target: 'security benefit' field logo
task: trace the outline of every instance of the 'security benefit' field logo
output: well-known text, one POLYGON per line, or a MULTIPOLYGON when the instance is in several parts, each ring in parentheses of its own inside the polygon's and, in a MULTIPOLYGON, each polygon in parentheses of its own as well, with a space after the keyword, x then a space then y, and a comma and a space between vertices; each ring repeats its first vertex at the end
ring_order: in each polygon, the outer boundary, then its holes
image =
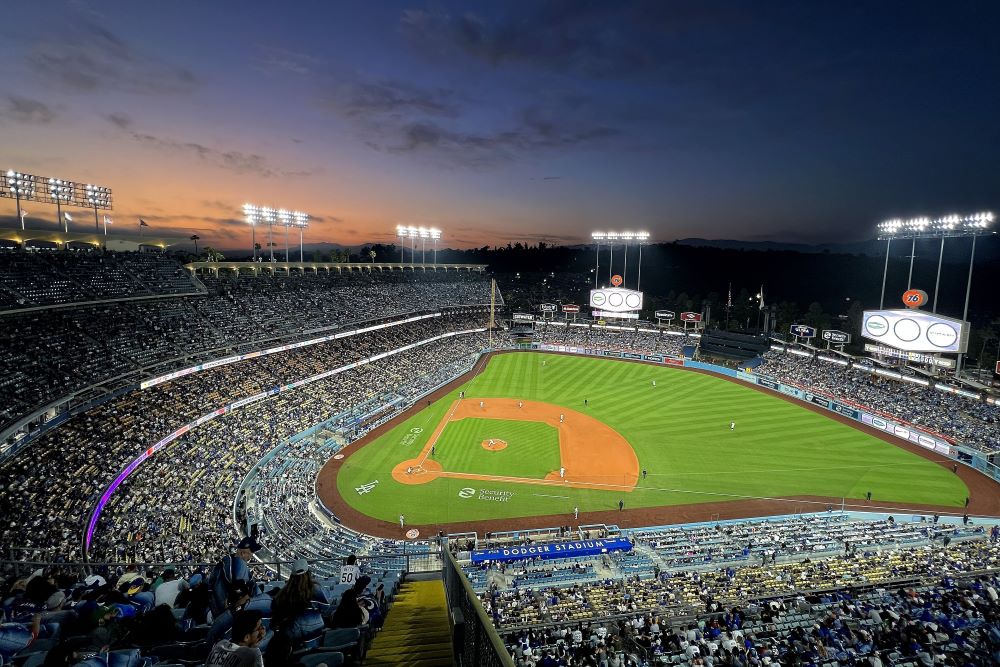
MULTIPOLYGON (((508 502, 515 492, 503 490, 484 489, 479 491, 478 500, 482 500, 498 502, 508 502)), ((458 493, 459 497, 465 499, 475 498, 477 493, 476 489, 469 487, 463 487, 458 493)))
POLYGON ((361 495, 368 493, 374 490, 375 486, 380 482, 377 479, 369 483, 356 487, 356 492, 361 495))

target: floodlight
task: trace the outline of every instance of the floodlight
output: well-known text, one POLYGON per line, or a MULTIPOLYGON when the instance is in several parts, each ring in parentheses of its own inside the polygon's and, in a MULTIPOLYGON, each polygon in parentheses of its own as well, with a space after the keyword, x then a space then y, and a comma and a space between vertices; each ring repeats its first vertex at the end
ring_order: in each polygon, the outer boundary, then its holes
POLYGON ((995 218, 993 212, 979 212, 969 215, 951 214, 938 217, 934 219, 924 216, 907 219, 896 218, 883 221, 877 225, 878 235, 879 240, 925 238, 942 238, 956 236, 973 236, 981 233, 991 225, 995 218))
POLYGON ((437 240, 440 239, 442 234, 441 230, 432 227, 429 231, 431 239, 437 240))

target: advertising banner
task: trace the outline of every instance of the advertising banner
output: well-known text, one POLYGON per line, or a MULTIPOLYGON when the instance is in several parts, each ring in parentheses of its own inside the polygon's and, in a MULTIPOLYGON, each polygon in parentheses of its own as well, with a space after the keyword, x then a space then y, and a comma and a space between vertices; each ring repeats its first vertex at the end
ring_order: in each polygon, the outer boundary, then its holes
POLYGON ((642 358, 647 361, 657 362, 658 363, 662 363, 665 358, 661 355, 651 354, 642 355, 642 358))
POLYGON ((804 395, 803 391, 793 386, 783 384, 779 384, 778 391, 783 394, 788 395, 801 400, 804 400, 804 395))
POLYGON ((953 449, 948 442, 930 435, 911 427, 899 424, 894 421, 860 410, 860 422, 925 448, 934 450, 949 456, 953 454, 953 449))
POLYGON ((534 314, 520 313, 513 313, 512 318, 515 321, 528 321, 533 322, 535 318, 534 314))
POLYGON ((550 559, 597 555, 614 551, 631 551, 632 543, 626 538, 601 539, 519 546, 491 549, 478 549, 471 552, 472 563, 480 563, 485 561, 500 562, 506 562, 529 559, 550 559))
POLYGON ((779 383, 768 378, 757 376, 757 383, 762 386, 775 390, 777 390, 779 386, 779 383))
POLYGON ((684 322, 702 322, 702 314, 694 312, 682 312, 680 315, 680 320, 684 322))
POLYGON ((965 353, 968 345, 969 327, 967 322, 921 311, 920 310, 881 310, 863 311, 862 336, 891 347, 910 352, 940 352, 965 353))
POLYGON ((567 313, 580 313, 580 306, 575 304, 562 304, 562 312, 567 313))
POLYGON ((642 354, 627 352, 622 353, 622 358, 634 360, 640 360, 644 359, 642 354))
POLYGON ((851 341, 851 336, 849 333, 837 330, 824 330, 822 333, 822 339, 834 344, 849 344, 851 341))
POLYGON ((604 288, 590 291, 590 307, 609 313, 615 313, 641 310, 643 303, 643 293, 638 291, 615 287, 617 288, 604 288))
POLYGON ((816 338, 816 328, 802 324, 793 324, 790 328, 790 333, 795 336, 802 338, 816 338))
POLYGON ((540 305, 540 311, 544 313, 550 313, 555 312, 559 309, 557 305, 552 303, 544 303, 540 305))
POLYGON ((597 310, 592 311, 592 317, 597 318, 605 318, 638 319, 639 316, 637 312, 625 312, 597 310))
POLYGON ((668 310, 656 310, 654 314, 656 318, 660 319, 673 320, 676 315, 674 311, 668 310))
POLYGON ((860 420, 861 416, 860 411, 854 408, 840 404, 836 402, 832 402, 831 409, 834 411, 855 420, 860 420))
POLYGON ((805 392, 805 400, 825 408, 830 409, 832 404, 832 401, 826 397, 817 395, 810 392, 805 392))
POLYGON ((871 353, 881 356, 903 359, 914 362, 937 366, 943 368, 955 368, 956 364, 955 360, 917 352, 910 352, 872 343, 865 343, 864 347, 865 351, 871 353))

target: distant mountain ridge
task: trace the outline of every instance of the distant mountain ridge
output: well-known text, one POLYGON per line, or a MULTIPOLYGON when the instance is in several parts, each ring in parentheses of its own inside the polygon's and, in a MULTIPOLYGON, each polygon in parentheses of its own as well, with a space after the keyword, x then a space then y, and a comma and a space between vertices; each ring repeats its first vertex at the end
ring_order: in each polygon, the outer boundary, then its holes
MULTIPOLYGON (((884 256, 886 245, 884 241, 872 240, 858 242, 813 244, 797 243, 786 243, 771 241, 747 241, 724 239, 685 238, 676 240, 676 244, 686 246, 764 252, 793 252, 807 254, 836 254, 878 256, 884 256)), ((977 241, 976 254, 977 265, 981 262, 995 259, 1000 261, 1000 237, 994 234, 981 236, 977 241)), ((968 262, 971 243, 968 239, 948 239, 945 243, 944 262, 968 262)), ((918 259, 936 259, 940 241, 936 239, 918 239, 916 247, 916 255, 918 259)), ((909 257, 911 246, 909 241, 900 240, 892 243, 890 249, 892 257, 909 257)))

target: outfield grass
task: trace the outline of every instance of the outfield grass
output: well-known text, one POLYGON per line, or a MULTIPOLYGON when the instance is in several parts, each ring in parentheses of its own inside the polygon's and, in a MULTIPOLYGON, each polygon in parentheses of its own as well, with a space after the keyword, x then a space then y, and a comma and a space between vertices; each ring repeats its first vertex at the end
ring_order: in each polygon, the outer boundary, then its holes
MULTIPOLYGON (((348 457, 338 476, 338 490, 353 507, 370 516, 394 522, 402 512, 414 524, 571 513, 577 505, 581 511, 615 510, 620 497, 628 507, 650 507, 754 498, 813 495, 860 500, 871 490, 874 502, 921 503, 961 507, 968 492, 963 482, 948 469, 802 406, 715 376, 673 368, 601 359, 525 352, 495 356, 477 377, 348 457), (476 482, 442 478, 425 485, 403 485, 391 480, 392 466, 417 454, 462 388, 468 399, 502 397, 541 401, 583 411, 615 428, 632 446, 648 476, 630 493, 606 490, 556 488, 525 484, 476 482), (504 502, 479 496, 483 490, 513 492, 504 502), (358 494, 354 488, 378 478, 380 484, 370 493, 358 494), (468 499, 458 496, 462 488, 474 488, 477 494, 468 499)), ((495 475, 543 477, 548 458, 532 476, 518 472, 525 463, 516 450, 504 458, 480 448, 476 453, 495 475)), ((452 429, 464 439, 459 422, 449 425, 437 445, 437 458, 447 470, 480 465, 474 458, 450 460, 461 448, 451 449, 452 429)), ((549 457, 548 446, 537 443, 535 456, 549 457)), ((789 511, 810 511, 816 507, 789 505, 789 511)), ((505 422, 519 428, 525 422, 505 422)))
POLYGON ((475 418, 465 418, 448 424, 439 438, 433 459, 442 465, 443 469, 450 471, 490 475, 505 475, 530 478, 543 478, 546 474, 559 468, 559 443, 556 429, 544 423, 475 418), (491 438, 507 441, 508 445, 506 449, 495 451, 486 450, 480 445, 491 438))

